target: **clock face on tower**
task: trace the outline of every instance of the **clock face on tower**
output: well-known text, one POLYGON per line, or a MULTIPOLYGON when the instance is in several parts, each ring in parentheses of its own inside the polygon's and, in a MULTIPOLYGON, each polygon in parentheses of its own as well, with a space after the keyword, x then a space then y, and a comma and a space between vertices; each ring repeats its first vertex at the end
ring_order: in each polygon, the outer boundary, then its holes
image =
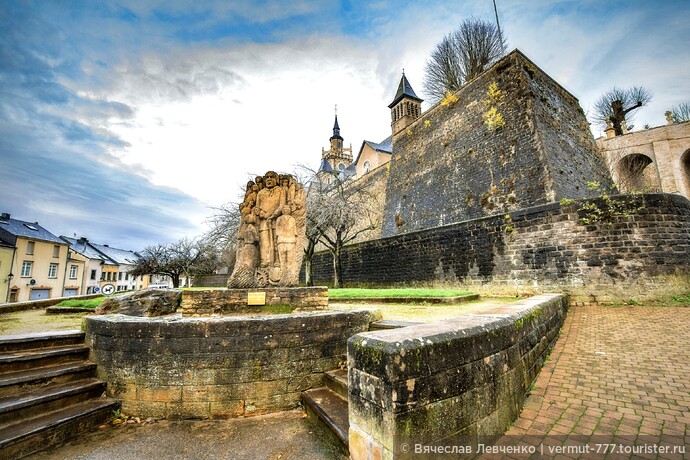
POLYGON ((341 171, 343 171, 345 169, 345 165, 343 163, 339 163, 338 165, 338 169, 341 171))

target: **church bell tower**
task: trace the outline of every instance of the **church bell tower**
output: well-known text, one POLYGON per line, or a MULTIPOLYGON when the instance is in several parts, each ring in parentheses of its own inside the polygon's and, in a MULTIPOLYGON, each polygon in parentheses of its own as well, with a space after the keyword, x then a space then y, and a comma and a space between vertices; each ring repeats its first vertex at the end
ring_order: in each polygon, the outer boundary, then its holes
POLYGON ((404 69, 396 94, 392 103, 388 106, 391 110, 392 123, 391 121, 392 134, 395 135, 402 130, 414 122, 421 114, 421 103, 424 101, 416 95, 405 75, 404 69))
POLYGON ((351 164, 353 160, 352 150, 352 146, 344 149, 343 144, 344 139, 340 134, 340 129, 337 114, 337 105, 335 111, 335 119, 333 129, 333 134, 330 138, 330 149, 326 151, 322 147, 322 161, 320 169, 330 172, 341 172, 351 164))

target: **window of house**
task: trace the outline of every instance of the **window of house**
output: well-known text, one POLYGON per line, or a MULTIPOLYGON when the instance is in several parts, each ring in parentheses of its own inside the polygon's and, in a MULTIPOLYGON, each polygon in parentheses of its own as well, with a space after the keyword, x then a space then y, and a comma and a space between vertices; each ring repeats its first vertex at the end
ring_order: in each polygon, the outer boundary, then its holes
POLYGON ((75 279, 77 278, 78 266, 76 265, 71 265, 70 267, 69 278, 71 279, 75 279))
POLYGON ((52 263, 49 266, 48 277, 51 278, 57 278, 58 264, 52 263))
POLYGON ((34 255, 35 243, 36 242, 30 241, 28 242, 27 243, 27 247, 26 254, 29 255, 34 255))
POLYGON ((21 277, 31 277, 32 267, 33 263, 30 261, 23 261, 21 271, 21 277))
POLYGON ((126 282, 129 278, 129 274, 127 272, 125 275, 125 280, 126 282))
POLYGON ((92 280, 96 280, 97 274, 97 270, 93 269, 91 271, 90 279, 92 280))
POLYGON ((118 275, 118 281, 122 281, 122 277, 123 273, 121 272, 119 272, 118 275))
POLYGON ((58 258, 60 255, 60 246, 58 245, 54 245, 53 252, 53 257, 58 258))
POLYGON ((105 274, 105 272, 101 272, 101 281, 105 281, 106 272, 105 274))

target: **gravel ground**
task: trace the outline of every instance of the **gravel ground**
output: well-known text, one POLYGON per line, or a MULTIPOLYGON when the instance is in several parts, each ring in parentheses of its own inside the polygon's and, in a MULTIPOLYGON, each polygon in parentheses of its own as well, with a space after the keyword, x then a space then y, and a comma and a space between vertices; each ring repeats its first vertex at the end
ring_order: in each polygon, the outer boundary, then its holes
POLYGON ((340 458, 334 446, 323 440, 301 410, 269 415, 221 421, 158 421, 153 423, 129 424, 114 426, 108 425, 94 432, 83 435, 60 447, 26 457, 33 460, 149 460, 187 459, 202 460, 259 459, 282 460, 334 460, 340 458))

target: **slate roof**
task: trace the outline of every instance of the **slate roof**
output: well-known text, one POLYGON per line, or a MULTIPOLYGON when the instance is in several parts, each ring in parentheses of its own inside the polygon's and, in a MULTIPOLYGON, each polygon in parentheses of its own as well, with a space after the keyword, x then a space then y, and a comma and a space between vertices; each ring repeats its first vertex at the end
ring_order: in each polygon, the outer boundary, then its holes
POLYGON ((344 181, 356 175, 356 165, 355 163, 351 163, 348 167, 341 171, 338 176, 340 181, 344 181))
POLYGON ((21 237, 34 240, 39 240, 64 244, 66 243, 58 237, 47 230, 36 222, 29 222, 11 218, 0 218, 0 232, 4 234, 3 240, 11 244, 15 244, 17 237, 21 237))
POLYGON ((324 158, 321 163, 320 167, 319 168, 319 172, 323 171, 331 173, 332 173, 336 172, 334 170, 326 158, 324 158))
POLYGON ((132 251, 114 248, 109 246, 96 244, 94 243, 88 243, 99 252, 103 254, 115 262, 119 265, 135 265, 140 258, 138 254, 132 251))
POLYGON ((382 152, 388 153, 392 153, 392 136, 390 136, 385 139, 379 143, 375 143, 370 141, 363 141, 377 151, 382 152))
POLYGON ((110 259, 104 254, 98 251, 85 239, 77 239, 64 236, 59 237, 70 244, 70 249, 89 259, 96 260, 102 260, 107 265, 116 265, 116 262, 110 259))
POLYGON ((392 103, 387 107, 391 108, 399 102, 402 98, 406 96, 420 102, 424 101, 417 96, 411 86, 404 73, 403 74, 399 84, 396 94, 392 103))
POLYGON ((334 139, 338 139, 343 140, 343 139, 340 134, 340 130, 338 122, 337 116, 336 114, 333 130, 333 135, 330 139, 330 140, 334 139))

